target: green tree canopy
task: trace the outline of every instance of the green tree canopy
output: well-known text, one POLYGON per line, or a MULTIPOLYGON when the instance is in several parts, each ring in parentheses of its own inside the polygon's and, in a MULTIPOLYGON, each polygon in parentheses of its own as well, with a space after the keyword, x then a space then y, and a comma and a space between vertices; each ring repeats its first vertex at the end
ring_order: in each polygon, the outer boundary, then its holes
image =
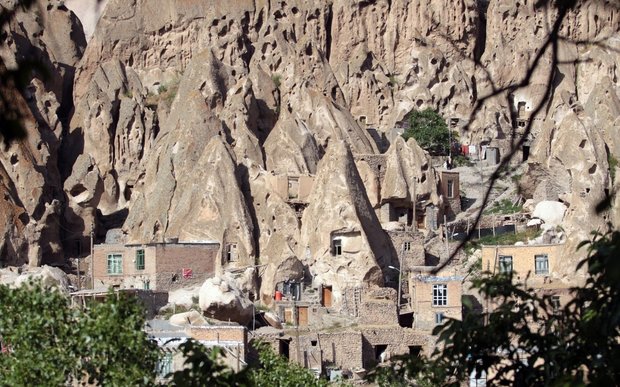
POLYGON ((415 110, 409 113, 406 118, 409 124, 409 128, 402 135, 405 141, 412 137, 415 139, 419 146, 426 150, 433 155, 444 155, 448 154, 450 145, 450 134, 445 119, 432 109, 428 108, 419 112, 415 110))
POLYGON ((0 286, 0 339, 3 349, 0 355, 0 386, 62 386, 69 382, 86 380, 97 385, 124 386, 153 385, 159 352, 155 343, 149 340, 143 329, 144 323, 143 308, 134 297, 112 294, 103 303, 94 303, 86 310, 71 307, 68 297, 53 289, 44 288, 38 284, 12 289, 4 285, 0 286))
MULTIPOLYGON (((588 245, 589 255, 578 265, 588 267, 585 286, 572 289, 573 299, 560 309, 550 295, 540 294, 519 284, 514 284, 510 276, 487 276, 473 281, 473 286, 484 297, 493 301, 498 307, 481 315, 470 312, 465 312, 462 321, 451 319, 434 331, 438 336, 437 348, 430 357, 401 358, 394 368, 376 370, 372 377, 383 386, 411 385, 459 386, 472 375, 486 375, 488 385, 551 386, 620 385, 620 231, 611 231, 604 235, 595 234, 593 240, 582 245, 588 245)), ((463 306, 471 310, 471 304, 464 299, 463 306)))

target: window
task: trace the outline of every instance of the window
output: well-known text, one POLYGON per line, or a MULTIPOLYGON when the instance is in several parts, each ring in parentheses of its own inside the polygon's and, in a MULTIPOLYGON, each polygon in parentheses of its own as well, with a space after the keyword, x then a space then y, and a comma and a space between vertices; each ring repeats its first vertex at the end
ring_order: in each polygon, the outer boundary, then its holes
POLYGON ((107 273, 113 275, 117 275, 122 274, 122 254, 108 254, 107 259, 107 273))
POLYGON ((135 260, 136 266, 136 270, 144 270, 145 268, 145 254, 144 249, 140 249, 136 250, 136 262, 135 260))
POLYGON ((406 251, 410 251, 411 249, 411 242, 409 241, 405 242, 404 241, 403 250, 406 251))
POLYGON ((549 268, 548 255, 546 254, 541 254, 539 255, 535 255, 535 274, 540 275, 545 275, 549 274, 549 268))
POLYGON ((554 295, 551 299, 551 304, 553 308, 554 312, 556 312, 560 309, 561 305, 560 300, 560 296, 554 295))
POLYGON ((144 282, 143 280, 143 289, 146 290, 150 290, 150 282, 149 280, 145 280, 144 282))
POLYGON ((230 262, 237 261, 237 244, 228 244, 227 247, 226 252, 226 256, 227 262, 230 262))
POLYGON ((446 306, 447 304, 447 285, 443 284, 434 284, 433 287, 433 296, 432 305, 435 306, 446 306))
POLYGON ((452 180, 448 180, 447 183, 447 197, 449 198, 453 198, 454 196, 454 181, 452 180))
POLYGON ((334 239, 333 242, 333 251, 335 256, 339 256, 342 255, 342 240, 340 239, 334 239))
POLYGON ((440 312, 436 313, 435 314, 435 321, 436 325, 441 324, 443 322, 444 318, 444 313, 440 312))
POLYGON ((164 378, 169 374, 172 372, 172 364, 173 358, 171 353, 167 353, 162 356, 158 362, 157 367, 157 371, 158 377, 163 378, 164 378))
POLYGON ((513 257, 511 256, 499 256, 499 272, 502 274, 507 274, 512 273, 513 269, 513 257))

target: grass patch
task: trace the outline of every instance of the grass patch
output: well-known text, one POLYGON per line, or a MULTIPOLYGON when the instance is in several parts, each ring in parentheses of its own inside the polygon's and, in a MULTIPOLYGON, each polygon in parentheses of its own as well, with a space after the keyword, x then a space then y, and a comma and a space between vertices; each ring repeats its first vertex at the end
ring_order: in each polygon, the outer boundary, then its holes
POLYGON ((511 214, 523 211, 522 205, 514 205, 510 199, 504 199, 498 202, 494 202, 492 207, 485 210, 484 213, 487 214, 511 214))
POLYGON ((539 236, 541 232, 540 230, 532 229, 528 229, 525 231, 514 234, 515 233, 509 233, 498 235, 493 236, 493 235, 486 236, 476 240, 472 239, 467 242, 464 247, 466 251, 469 249, 479 249, 483 245, 513 245, 518 242, 525 242, 529 240, 533 239, 539 236))
POLYGON ((455 167, 465 166, 466 167, 472 167, 474 164, 470 159, 463 155, 458 155, 454 157, 453 158, 453 163, 455 167))

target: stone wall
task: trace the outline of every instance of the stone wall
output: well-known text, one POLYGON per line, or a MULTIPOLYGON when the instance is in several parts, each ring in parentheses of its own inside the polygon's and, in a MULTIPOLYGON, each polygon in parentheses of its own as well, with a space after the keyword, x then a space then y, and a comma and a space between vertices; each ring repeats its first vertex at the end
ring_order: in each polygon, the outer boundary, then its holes
POLYGON ((394 327, 392 328, 374 328, 362 329, 363 340, 362 345, 363 367, 366 368, 372 367, 380 362, 380 353, 385 345, 386 360, 399 355, 407 355, 419 351, 428 355, 434 350, 435 337, 425 332, 420 332, 410 328, 394 327))
POLYGON ((412 266, 422 266, 425 264, 424 235, 422 232, 410 230, 405 230, 397 231, 387 230, 386 232, 391 240, 401 262, 403 271, 411 270, 412 266))
POLYGON ((387 159, 384 154, 353 154, 356 164, 361 161, 365 161, 376 176, 377 176, 380 183, 380 185, 383 181, 385 174, 387 159))
POLYGON ((564 244, 541 244, 539 245, 507 246, 482 246, 482 270, 497 273, 499 256, 511 256, 514 279, 518 281, 525 280, 528 275, 527 282, 528 286, 543 287, 553 287, 554 280, 561 278, 557 273, 562 263, 560 255, 564 244), (547 274, 536 274, 535 269, 535 255, 547 255, 548 259, 548 270, 547 274))

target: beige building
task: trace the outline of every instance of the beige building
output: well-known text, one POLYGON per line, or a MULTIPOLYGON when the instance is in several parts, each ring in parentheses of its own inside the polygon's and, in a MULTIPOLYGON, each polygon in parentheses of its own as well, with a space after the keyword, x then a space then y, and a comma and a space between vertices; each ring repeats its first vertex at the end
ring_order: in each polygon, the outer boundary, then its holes
POLYGON ((430 331, 437 325, 442 323, 446 317, 457 319, 462 319, 462 305, 461 301, 462 293, 462 282, 465 277, 459 276, 441 276, 416 274, 412 274, 409 278, 410 282, 411 308, 413 311, 413 328, 421 330, 430 331))
POLYGON ((94 288, 108 287, 148 289, 165 291, 190 286, 200 285, 208 278, 213 276, 219 256, 219 242, 206 242, 204 243, 176 243, 122 244, 102 244, 94 246, 93 274, 94 280, 94 288))
POLYGON ((440 191, 444 199, 444 214, 450 219, 452 219, 461 212, 460 183, 459 172, 453 171, 445 171, 441 171, 440 184, 440 191))
POLYGON ((512 273, 515 280, 520 281, 527 280, 529 286, 546 287, 553 284, 557 268, 560 263, 560 259, 559 255, 563 246, 562 244, 541 244, 537 245, 507 246, 482 246, 482 269, 493 274, 502 273, 512 273))

